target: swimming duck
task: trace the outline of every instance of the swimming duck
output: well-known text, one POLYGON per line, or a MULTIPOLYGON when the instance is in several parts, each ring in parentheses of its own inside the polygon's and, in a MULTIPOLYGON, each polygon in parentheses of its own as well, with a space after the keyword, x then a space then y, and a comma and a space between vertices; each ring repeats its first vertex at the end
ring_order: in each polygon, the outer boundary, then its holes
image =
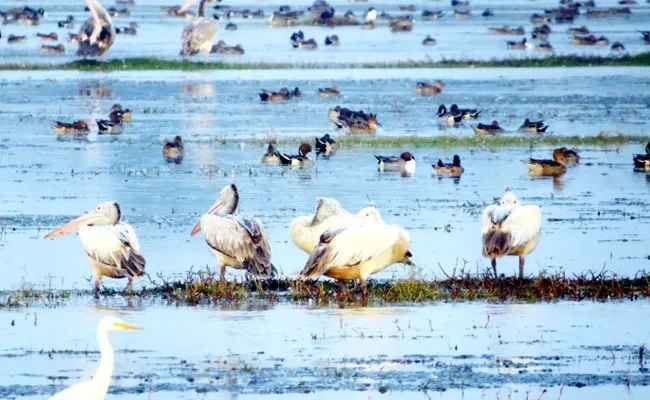
POLYGON ((58 40, 58 36, 56 32, 52 32, 48 34, 38 33, 36 33, 36 39, 42 41, 56 41, 58 40))
POLYGON ((528 43, 526 38, 524 38, 520 41, 508 41, 506 42, 508 50, 509 49, 513 49, 524 50, 532 46, 528 43))
POLYGON ((415 88, 415 93, 422 95, 437 95, 441 93, 443 88, 446 86, 441 80, 437 80, 434 84, 430 84, 425 82, 417 82, 415 88))
POLYGON ((289 155, 285 153, 280 153, 280 161, 282 165, 289 165, 293 167, 300 167, 304 168, 312 165, 312 161, 306 155, 311 152, 313 148, 308 144, 304 143, 299 146, 298 155, 289 155))
POLYGON ((266 153, 262 156, 261 162, 264 164, 273 165, 279 165, 281 162, 281 155, 274 145, 275 144, 269 143, 267 147, 266 153))
POLYGON ((610 42, 609 43, 609 39, 604 36, 599 36, 596 41, 596 45, 601 46, 608 46, 610 42))
POLYGON ((108 10, 108 14, 112 17, 119 17, 130 16, 130 9, 126 7, 118 8, 114 6, 110 6, 108 10))
POLYGON ((12 44, 22 44, 27 42, 27 37, 25 36, 18 36, 11 34, 7 37, 7 43, 12 44))
POLYGON ((80 120, 69 123, 58 121, 56 121, 52 127, 55 133, 60 134, 85 133, 87 133, 89 130, 88 126, 86 122, 81 120, 80 120))
POLYGON ((615 52, 622 52, 626 50, 624 45, 621 43, 617 41, 618 42, 613 43, 611 47, 611 50, 615 52))
POLYGON ((63 44, 52 45, 42 45, 40 49, 42 53, 47 54, 58 54, 63 53, 65 52, 65 48, 63 44))
POLYGON ((537 176, 552 176, 557 177, 563 175, 567 170, 566 165, 563 163, 564 159, 561 153, 553 151, 553 160, 543 159, 535 159, 531 158, 528 160, 521 160, 528 167, 530 175, 537 176))
POLYGON ((413 12, 417 11, 416 6, 414 5, 405 5, 403 6, 399 6, 399 8, 401 11, 408 12, 413 12))
POLYGON ((372 24, 377 18, 377 12, 375 8, 374 7, 370 7, 366 13, 364 17, 365 24, 366 23, 372 24))
POLYGON ((437 20, 441 18, 443 14, 443 12, 441 11, 423 10, 421 16, 423 20, 437 20))
POLYGON ((647 154, 637 154, 633 156, 633 160, 635 165, 635 168, 650 170, 650 142, 648 142, 645 149, 646 153, 647 154))
POLYGON ((547 42, 543 42, 536 45, 536 50, 540 52, 553 52, 553 48, 551 44, 547 42))
POLYGON ((462 11, 458 10, 454 10, 453 14, 453 18, 458 19, 469 19, 473 16, 472 15, 470 10, 462 11))
POLYGON ((69 37, 68 41, 72 43, 77 43, 79 42, 79 38, 78 34, 73 33, 69 33, 69 37))
POLYGON ((455 113, 449 112, 444 104, 439 106, 437 114, 441 123, 451 126, 455 124, 460 122, 463 118, 463 114, 459 112, 455 113))
POLYGON ((219 40, 217 44, 212 46, 211 53, 225 54, 228 55, 242 55, 246 53, 242 45, 238 44, 234 46, 227 46, 223 40, 219 40))
POLYGON ((479 117, 481 112, 482 111, 480 111, 476 109, 458 109, 460 108, 456 104, 452 104, 450 108, 450 113, 453 115, 461 115, 463 119, 475 119, 479 117))
POLYGON ((437 164, 432 164, 432 166, 436 175, 448 175, 454 177, 458 177, 464 173, 464 169, 461 165, 461 161, 459 155, 454 155, 452 163, 449 164, 443 163, 443 161, 439 159, 437 164))
POLYGON ((110 108, 109 113, 109 119, 115 122, 119 120, 126 122, 132 122, 132 111, 129 109, 124 109, 121 104, 117 103, 110 108))
POLYGON ((326 36, 325 41, 325 45, 337 46, 340 44, 339 37, 336 35, 332 35, 330 36, 326 36))
POLYGON ((72 29, 74 26, 74 16, 70 15, 68 15, 66 19, 57 23, 58 27, 61 28, 72 29))
POLYGON ((451 2, 451 6, 454 7, 464 6, 468 6, 470 5, 470 1, 468 0, 452 0, 451 2))
POLYGON ((595 45, 598 39, 593 35, 581 36, 577 36, 577 35, 573 37, 572 42, 573 44, 580 45, 595 45))
POLYGON ((293 33, 290 38, 290 41, 293 47, 294 48, 313 49, 317 49, 317 44, 314 38, 305 40, 304 34, 301 30, 293 33))
POLYGON ((547 15, 539 15, 541 14, 534 13, 531 17, 531 22, 534 24, 543 24, 550 23, 551 21, 551 17, 547 15))
POLYGON ((585 26, 581 26, 583 27, 577 27, 570 28, 567 30, 567 34, 572 35, 587 35, 590 33, 589 29, 585 26))
POLYGON ((543 120, 537 121, 531 121, 527 118, 526 118, 522 125, 519 127, 519 131, 525 132, 538 133, 542 133, 546 131, 548 129, 549 125, 544 125, 544 121, 543 120))
POLYGON ((639 31, 642 35, 643 39, 646 43, 650 43, 650 31, 639 31))
POLYGON ((329 134, 326 134, 320 138, 316 137, 315 140, 315 145, 317 154, 323 153, 326 155, 333 153, 336 149, 338 143, 333 139, 331 138, 329 134))
POLYGON ((580 156, 576 150, 566 148, 566 147, 558 148, 553 150, 553 158, 561 163, 566 165, 571 164, 575 164, 579 163, 580 156))
POLYGON ((484 124, 480 123, 476 126, 471 126, 471 127, 477 135, 492 134, 503 133, 504 131, 499 125, 497 121, 492 121, 492 123, 488 125, 489 124, 484 124))
POLYGON ((520 26, 516 28, 511 28, 507 25, 502 26, 504 27, 497 28, 493 27, 489 28, 489 32, 492 33, 498 34, 515 35, 524 35, 525 31, 523 27, 521 26, 520 26))
POLYGON ((182 137, 177 135, 175 137, 173 142, 167 141, 163 147, 163 156, 167 162, 174 162, 180 164, 184 156, 184 147, 182 141, 182 137))
POLYGON ((403 152, 399 157, 393 156, 388 156, 374 155, 378 163, 378 168, 380 172, 389 171, 398 171, 409 175, 414 173, 416 166, 415 161, 415 157, 409 152, 403 152))
POLYGON ((437 41, 429 35, 428 34, 424 40, 423 38, 422 45, 427 46, 433 46, 437 44, 437 41))
POLYGON ((335 97, 340 95, 340 90, 338 86, 336 85, 332 85, 334 86, 324 88, 320 88, 319 87, 318 92, 321 97, 335 97))
POLYGON ((133 35, 137 35, 138 22, 130 22, 128 27, 120 27, 116 28, 116 33, 118 34, 133 35))
POLYGON ((111 133, 116 134, 123 132, 123 127, 122 120, 119 118, 117 122, 109 120, 97 120, 96 122, 99 130, 99 134, 111 133))
POLYGON ((538 27, 534 28, 532 32, 532 38, 538 40, 546 40, 550 34, 551 32, 551 28, 546 24, 543 25, 538 27))
POLYGON ((4 15, 5 23, 12 22, 21 22, 27 25, 38 25, 45 14, 45 10, 42 8, 36 9, 26 6, 22 8, 17 8, 10 10, 4 15), (13 16, 13 19, 10 21, 7 20, 7 15, 13 16))
POLYGON ((376 132, 376 126, 381 126, 378 121, 376 115, 371 113, 366 113, 363 111, 353 111, 349 109, 336 106, 335 108, 329 110, 329 118, 339 129, 343 128, 352 134, 362 134, 366 133, 373 134, 376 132))
POLYGON ((238 28, 238 26, 234 23, 231 22, 226 25, 225 30, 230 31, 236 31, 238 28))
POLYGON ((258 93, 260 100, 264 102, 275 101, 285 101, 291 98, 291 95, 287 87, 279 89, 281 90, 277 92, 270 91, 263 89, 258 93))
POLYGON ((407 16, 392 18, 389 25, 392 33, 401 32, 409 32, 413 29, 414 23, 413 17, 411 15, 407 15, 407 16))
POLYGON ((490 9, 488 8, 483 11, 482 16, 487 18, 488 17, 493 17, 495 15, 493 11, 490 9))

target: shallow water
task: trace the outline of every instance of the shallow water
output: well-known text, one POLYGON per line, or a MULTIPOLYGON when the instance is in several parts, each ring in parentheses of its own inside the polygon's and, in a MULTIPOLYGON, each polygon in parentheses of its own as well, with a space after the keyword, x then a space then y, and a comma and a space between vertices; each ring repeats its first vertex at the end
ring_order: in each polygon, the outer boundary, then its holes
POLYGON ((246 306, 242 308, 172 307, 156 304, 104 299, 99 306, 90 300, 73 300, 62 307, 37 307, 24 311, 0 311, 0 359, 0 396, 11 398, 39 398, 93 374, 97 359, 94 326, 103 315, 112 314, 145 327, 143 331, 115 332, 110 336, 117 351, 115 379, 111 390, 115 398, 226 398, 258 398, 260 394, 294 393, 294 399, 307 392, 316 393, 303 398, 323 399, 337 391, 337 396, 353 399, 378 397, 380 388, 387 388, 389 398, 468 398, 538 398, 546 388, 549 398, 578 399, 589 393, 623 399, 648 398, 650 378, 645 360, 639 360, 638 348, 650 334, 647 324, 628 324, 649 312, 648 302, 525 304, 445 303, 423 306, 340 309, 285 305, 246 306))
MULTIPOLYGON (((518 40, 522 37, 488 34, 488 28, 506 25, 524 27, 529 39, 533 26, 530 22, 530 15, 559 5, 556 0, 516 1, 473 0, 470 9, 475 16, 469 20, 456 20, 452 18, 452 9, 449 1, 406 1, 380 0, 369 3, 348 3, 342 0, 330 1, 340 15, 351 9, 360 20, 370 5, 392 15, 406 14, 397 8, 401 5, 416 5, 417 11, 413 13, 416 24, 411 33, 391 33, 386 21, 379 21, 375 30, 363 31, 359 26, 331 28, 307 27, 269 28, 268 17, 285 2, 249 0, 242 3, 226 3, 240 9, 263 9, 267 18, 247 20, 238 17, 231 20, 240 27, 236 32, 225 31, 223 22, 218 37, 231 45, 242 44, 247 52, 242 56, 228 56, 212 55, 212 60, 223 60, 237 62, 261 62, 338 64, 345 63, 419 60, 512 58, 544 56, 534 50, 524 51, 506 49, 506 40, 518 40), (307 38, 315 38, 320 46, 316 51, 292 49, 289 40, 291 33, 302 28, 307 38), (422 9, 443 10, 445 14, 439 21, 422 21, 421 16, 422 9), (324 37, 334 33, 340 37, 341 45, 337 47, 324 46, 324 37), (431 34, 437 41, 437 45, 432 47, 421 46, 421 40, 431 34), (495 17, 487 19, 480 15, 487 6, 494 11, 495 17)), ((0 27, 5 37, 11 34, 29 36, 28 43, 20 45, 8 45, 5 39, 0 42, 0 57, 4 62, 53 63, 74 60, 77 45, 67 42, 68 32, 76 33, 89 14, 83 11, 82 2, 77 0, 43 0, 30 6, 42 6, 48 13, 40 26, 8 25, 0 27), (42 43, 34 39, 36 32, 47 33, 57 31, 60 40, 66 47, 65 55, 42 55, 39 50, 42 43), (70 14, 78 21, 72 30, 58 28, 56 24, 70 14)), ((106 58, 153 56, 168 59, 178 58, 181 32, 186 21, 182 18, 167 18, 160 9, 160 5, 174 5, 174 1, 162 0, 137 2, 130 17, 114 17, 114 25, 125 27, 131 20, 140 24, 137 36, 119 35, 106 58)), ((611 42, 621 41, 629 54, 636 54, 649 49, 637 31, 650 23, 650 5, 640 0, 638 5, 630 6, 632 15, 601 19, 589 19, 583 15, 578 17, 573 24, 551 24, 553 32, 549 39, 557 54, 611 55, 610 46, 575 46, 570 43, 571 37, 565 33, 568 27, 586 25, 597 36, 605 35, 611 42)), ((598 8, 619 7, 615 0, 602 0, 597 2, 598 8)), ((291 7, 304 9, 313 2, 308 0, 291 1, 291 7)), ((207 14, 212 15, 213 9, 209 6, 207 14)))
MULTIPOLYGON (((0 247, 1 289, 17 288, 26 281, 41 287, 88 289, 89 267, 75 235, 49 240, 42 239, 43 233, 110 198, 120 201, 125 219, 136 228, 151 276, 177 274, 216 263, 201 239, 188 236, 192 226, 214 200, 220 188, 233 179, 241 189, 241 213, 260 218, 270 239, 274 264, 289 276, 301 269, 307 257, 291 243, 287 227, 293 216, 310 214, 318 197, 335 197, 354 213, 371 199, 379 206, 385 221, 405 227, 411 233, 413 258, 424 276, 442 276, 439 264, 448 272, 455 266, 482 272, 489 264, 480 254, 480 210, 510 185, 525 203, 541 204, 544 213, 543 234, 539 247, 528 258, 526 271, 533 276, 541 271, 576 273, 606 269, 625 276, 649 267, 648 239, 644 232, 649 213, 650 180, 646 174, 632 171, 631 155, 643 150, 643 144, 581 147, 582 165, 571 169, 561 180, 530 178, 520 160, 530 157, 550 157, 551 147, 475 148, 360 147, 343 148, 331 158, 318 158, 313 170, 294 170, 258 164, 266 146, 247 144, 242 139, 303 135, 310 142, 327 131, 340 136, 326 119, 327 108, 339 104, 376 111, 384 128, 377 135, 471 135, 468 125, 442 131, 432 113, 439 102, 484 107, 485 122, 497 118, 502 125, 514 130, 524 117, 546 118, 554 135, 597 134, 604 126, 629 133, 647 133, 648 107, 646 68, 555 70, 484 70, 470 78, 455 71, 433 71, 450 85, 439 98, 423 98, 412 93, 414 82, 432 71, 370 71, 356 71, 339 78, 336 70, 318 71, 323 80, 305 80, 310 71, 301 71, 296 82, 307 94, 304 98, 282 104, 261 104, 255 94, 259 87, 277 88, 288 83, 278 78, 285 72, 257 72, 246 79, 237 74, 125 73, 51 73, 49 80, 34 72, 7 73, 0 82, 0 124, 0 179, 3 183, 0 247), (134 121, 126 126, 124 134, 108 138, 91 133, 85 140, 55 137, 48 125, 55 119, 102 118, 115 100, 134 110, 134 121), (419 164, 415 176, 410 178, 378 173, 373 154, 395 155, 410 149, 419 164), (161 157, 161 139, 179 134, 185 137, 187 155, 182 165, 166 164, 161 157), (434 177, 430 165, 440 158, 448 160, 459 153, 467 171, 459 181, 434 177), (346 94, 341 100, 320 99, 312 91, 334 81, 334 76, 346 94), (621 86, 621 91, 610 89, 605 97, 598 89, 606 74, 621 86), (91 89, 101 87, 111 95, 99 97, 91 89), (561 87, 565 94, 542 88, 561 87), (366 95, 370 86, 383 89, 366 95)), ((510 275, 518 268, 515 257, 501 260, 500 271, 510 275)), ((378 277, 405 276, 409 269, 394 265, 378 277)), ((105 286, 122 286, 124 282, 105 279, 105 286)))

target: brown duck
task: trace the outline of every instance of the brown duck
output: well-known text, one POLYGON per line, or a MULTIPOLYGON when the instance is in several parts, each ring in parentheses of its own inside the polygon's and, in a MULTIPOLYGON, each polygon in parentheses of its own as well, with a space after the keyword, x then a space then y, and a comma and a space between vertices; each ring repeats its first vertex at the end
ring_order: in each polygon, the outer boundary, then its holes
POLYGON ((464 169, 461 165, 461 161, 459 155, 454 155, 452 163, 446 164, 442 160, 438 160, 438 164, 432 164, 432 166, 436 175, 446 175, 454 177, 458 177, 464 173, 464 169))
POLYGON ((90 131, 86 122, 81 120, 80 120, 69 123, 58 121, 56 121, 52 127, 55 133, 60 134, 86 133, 90 131))
POLYGON ((523 160, 521 161, 528 166, 530 175, 535 176, 551 176, 558 177, 566 173, 567 169, 561 153, 553 151, 553 160, 541 159, 535 159, 523 160))

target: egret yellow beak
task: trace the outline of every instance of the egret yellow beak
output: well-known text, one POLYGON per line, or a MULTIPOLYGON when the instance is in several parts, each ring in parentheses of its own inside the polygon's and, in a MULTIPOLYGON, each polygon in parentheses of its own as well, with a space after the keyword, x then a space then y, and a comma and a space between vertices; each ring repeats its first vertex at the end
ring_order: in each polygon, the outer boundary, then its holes
POLYGON ((130 324, 123 322, 117 322, 113 324, 115 325, 114 326, 121 329, 137 330, 141 330, 142 328, 138 326, 130 324))

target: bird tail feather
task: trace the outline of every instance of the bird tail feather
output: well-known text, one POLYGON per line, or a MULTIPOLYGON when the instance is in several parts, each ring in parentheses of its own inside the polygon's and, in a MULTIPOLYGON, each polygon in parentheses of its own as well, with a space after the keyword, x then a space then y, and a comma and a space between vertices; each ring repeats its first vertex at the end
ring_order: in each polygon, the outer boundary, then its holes
POLYGON ((491 230, 486 233, 483 238, 483 256, 490 258, 497 258, 506 255, 510 249, 510 233, 498 230, 491 230))

